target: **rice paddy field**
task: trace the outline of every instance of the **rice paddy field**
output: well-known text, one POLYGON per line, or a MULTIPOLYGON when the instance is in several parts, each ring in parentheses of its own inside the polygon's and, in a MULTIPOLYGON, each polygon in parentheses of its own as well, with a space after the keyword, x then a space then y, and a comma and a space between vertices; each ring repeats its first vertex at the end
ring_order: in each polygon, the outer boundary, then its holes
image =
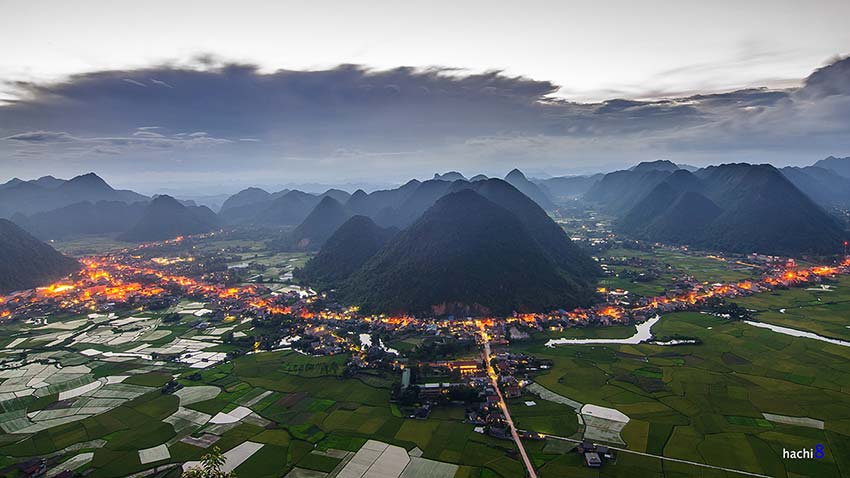
MULTIPOLYGON (((38 394, 4 401, 0 421, 0 476, 16 476, 12 464, 30 456, 46 457, 51 469, 73 468, 93 478, 123 477, 158 466, 162 476, 179 476, 181 464, 195 462, 214 445, 222 449, 227 460, 227 467, 242 477, 280 477, 292 472, 297 476, 326 476, 338 470, 370 439, 403 448, 416 457, 413 466, 435 471, 435 477, 464 476, 523 477, 523 467, 516 459, 512 443, 474 432, 472 425, 464 424, 464 407, 438 409, 429 420, 404 419, 389 401, 391 385, 399 378, 393 373, 343 378, 342 374, 347 356, 311 357, 290 351, 256 353, 203 369, 178 368, 171 363, 141 360, 105 361, 71 351, 50 356, 74 373, 68 380, 36 389, 38 394), (50 427, 35 427, 24 417, 44 415, 50 418, 73 417, 67 422, 50 422, 50 427), (97 384, 96 390, 83 390, 80 396, 62 400, 62 393, 79 388, 81 384, 97 384), (159 389, 174 376, 183 387, 174 393, 164 393, 159 389), (81 415, 81 410, 98 405, 97 413, 81 415)), ((51 378, 37 366, 23 377, 32 384, 32 377, 51 378)), ((12 388, 15 378, 6 376, 0 387, 12 388)))
MULTIPOLYGON (((622 289, 646 296, 658 295, 675 283, 674 277, 687 274, 699 281, 712 283, 719 282, 727 283, 751 279, 755 276, 750 268, 707 252, 689 251, 661 248, 650 251, 617 248, 604 252, 603 257, 633 257, 657 262, 661 273, 659 278, 653 280, 637 282, 623 276, 609 276, 601 279, 598 285, 611 289, 622 289)), ((618 273, 624 270, 635 272, 644 272, 640 268, 620 265, 612 265, 612 270, 618 273)))
POLYGON ((841 277, 836 283, 827 284, 826 288, 816 287, 782 290, 735 299, 735 302, 742 306, 755 311, 757 320, 764 322, 816 333, 827 337, 850 340, 850 277, 841 277))
MULTIPOLYGON (((415 461, 418 468, 452 470, 456 477, 524 477, 513 443, 477 433, 464 419, 463 406, 436 408, 427 420, 404 419, 388 398, 398 375, 387 371, 343 377, 346 356, 311 357, 291 351, 255 353, 197 370, 171 362, 106 356, 104 352, 138 350, 140 337, 124 342, 75 343, 79 335, 99 337, 98 323, 120 339, 124 322, 136 332, 151 322, 170 333, 150 342, 157 348, 175 347, 199 333, 178 322, 167 326, 153 316, 130 321, 123 317, 65 317, 33 332, 31 324, 4 329, 0 346, 29 348, 49 363, 6 371, 0 386, 7 394, 21 390, 20 397, 5 397, 0 415, 0 470, 29 456, 45 456, 52 468, 72 467, 95 478, 121 477, 159 466, 163 476, 179 476, 181 463, 198 461, 211 445, 221 449, 238 477, 333 476, 369 439, 405 449, 410 456, 458 466, 446 468, 415 461), (160 388, 173 377, 184 387, 174 393, 163 393, 160 388), (61 351, 44 346, 60 339, 61 351), (77 334, 62 339, 55 334, 77 334)), ((774 477, 845 477, 850 463, 850 348, 793 337, 700 313, 667 314, 654 328, 655 334, 699 337, 703 344, 668 347, 649 345, 541 346, 553 334, 541 333, 511 348, 553 360, 554 367, 536 377, 536 388, 508 402, 518 428, 549 435, 545 440, 525 442, 539 476, 639 477, 742 476, 735 473, 696 466, 700 463, 774 477), (627 415, 630 421, 609 440, 639 454, 619 452, 616 461, 596 470, 585 468, 581 456, 571 451, 593 423, 576 417, 582 403, 608 407, 627 415), (782 448, 797 449, 824 443, 828 454, 821 460, 782 460, 782 448), (663 456, 697 464, 667 461, 663 456)), ((813 306, 824 293, 791 290, 762 300, 813 306)), ((568 330, 575 337, 617 338, 633 334, 633 327, 568 330)), ((831 294, 842 294, 843 282, 831 294)))
MULTIPOLYGON (((537 382, 551 391, 577 401, 615 408, 631 418, 621 435, 629 450, 776 477, 847 477, 850 462, 850 348, 785 335, 699 313, 676 313, 665 316, 652 330, 658 335, 684 335, 701 338, 703 344, 668 347, 650 345, 574 346, 551 348, 529 343, 524 350, 555 362, 552 370, 537 377, 537 382), (821 443, 828 450, 824 459, 783 460, 782 449, 812 448, 821 443)), ((540 476, 636 476, 659 477, 686 476, 742 476, 737 474, 623 452, 619 454, 615 465, 592 471, 584 468, 573 454, 554 457, 539 466, 540 476)), ((510 404, 520 423, 527 420, 522 399, 510 404)), ((565 425, 562 432, 550 434, 569 436, 576 428, 565 425)), ((551 417, 570 415, 566 410, 552 413, 551 417)))
MULTIPOLYGON (((202 329, 204 304, 184 300, 164 312, 124 311, 6 324, 0 332, 0 476, 21 476, 13 464, 32 457, 45 457, 50 477, 67 468, 94 478, 118 478, 157 468, 156 477, 178 477, 185 463, 193 464, 214 445, 225 453, 226 469, 244 477, 335 478, 366 446, 405 452, 411 466, 399 477, 431 476, 435 478, 518 478, 527 476, 512 441, 490 437, 466 422, 463 405, 436 407, 427 420, 407 419, 389 397, 401 374, 372 370, 345 374, 347 355, 314 357, 287 350, 247 354, 229 361, 222 335, 249 331, 250 321, 233 320, 202 329), (28 363, 14 362, 25 351, 28 363), (181 319, 165 321, 165 315, 174 313, 181 319), (162 391, 175 382, 183 388, 162 391)), ((699 337, 700 345, 570 345, 548 348, 542 345, 553 337, 615 339, 633 336, 635 325, 531 332, 531 339, 510 344, 511 352, 527 352, 555 364, 508 404, 518 428, 546 435, 524 443, 539 477, 643 477, 658 478, 747 476, 731 470, 778 478, 850 476, 850 348, 793 336, 696 312, 665 315, 653 328, 654 335, 699 337), (589 437, 622 447, 615 461, 589 470, 573 449, 577 441, 589 437), (826 449, 824 459, 783 460, 782 449, 812 448, 821 443, 826 449), (586 413, 586 405, 623 414, 629 420, 617 423, 586 413)), ((850 277, 827 286, 782 290, 734 300, 754 312, 756 320, 846 340, 850 339, 850 277)), ((703 254, 670 250, 647 252, 619 250, 609 254, 644 256, 670 266, 657 281, 636 284, 614 277, 606 284, 648 294, 662 292, 682 270, 706 282, 749 279, 749 269, 703 254)), ((277 276, 303 264, 308 255, 270 253, 243 240, 215 247, 246 247, 238 261, 262 265, 266 276, 277 276)), ((403 336, 387 343, 405 353, 422 343, 421 336, 403 336)))

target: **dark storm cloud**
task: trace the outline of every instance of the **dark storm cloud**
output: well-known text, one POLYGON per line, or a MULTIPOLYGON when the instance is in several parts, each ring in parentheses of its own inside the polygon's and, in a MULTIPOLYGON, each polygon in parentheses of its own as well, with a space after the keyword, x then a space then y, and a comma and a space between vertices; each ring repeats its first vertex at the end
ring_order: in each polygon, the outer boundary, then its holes
POLYGON ((207 131, 218 135, 248 135, 266 132, 293 136, 308 134, 330 139, 367 135, 373 137, 383 136, 387 127, 408 138, 455 133, 465 134, 491 132, 521 121, 539 130, 544 119, 539 100, 557 89, 554 84, 504 76, 497 73, 455 77, 443 70, 417 71, 405 68, 375 73, 352 65, 331 70, 310 72, 288 71, 261 75, 254 66, 229 64, 204 71, 185 69, 159 68, 146 70, 100 72, 77 76, 58 84, 19 83, 24 99, 0 109, 4 124, 15 124, 22 128, 62 130, 79 121, 78 128, 88 132, 122 132, 147 124, 156 124, 174 131, 187 129, 207 131), (148 88, 149 77, 158 79, 152 85, 168 84, 168 87, 148 88))
POLYGON ((379 172, 390 163, 444 158, 479 165, 491 160, 495 163, 549 162, 620 157, 624 163, 640 156, 699 153, 717 156, 717 161, 749 160, 785 147, 816 158, 824 152, 843 154, 850 148, 850 59, 839 60, 813 73, 799 88, 786 90, 755 88, 720 94, 698 95, 654 101, 615 99, 598 103, 575 103, 557 97, 558 85, 495 72, 468 74, 454 70, 398 68, 381 72, 346 64, 330 70, 262 72, 250 64, 219 64, 209 57, 199 69, 163 66, 127 71, 104 71, 75 76, 59 83, 14 83, 20 98, 0 107, 0 152, 14 151, 21 145, 44 148, 44 156, 58 160, 71 151, 79 161, 89 154, 108 155, 116 169, 124 157, 129 164, 141 155, 169 151, 190 170, 193 163, 200 170, 217 160, 239 158, 240 167, 260 169, 313 158, 324 166, 339 166, 357 160, 379 172))

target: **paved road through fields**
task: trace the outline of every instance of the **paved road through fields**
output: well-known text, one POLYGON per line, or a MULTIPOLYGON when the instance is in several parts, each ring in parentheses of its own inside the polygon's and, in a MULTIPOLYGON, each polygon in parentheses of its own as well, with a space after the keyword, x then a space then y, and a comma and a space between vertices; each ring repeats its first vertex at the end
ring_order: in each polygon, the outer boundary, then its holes
POLYGON ((532 464, 525 450, 509 412, 507 405, 500 390, 497 379, 497 375, 490 362, 490 349, 489 338, 484 328, 484 324, 479 324, 480 331, 482 339, 484 345, 482 354, 488 374, 499 398, 499 404, 509 426, 510 432, 523 460, 530 478, 538 478, 532 464))

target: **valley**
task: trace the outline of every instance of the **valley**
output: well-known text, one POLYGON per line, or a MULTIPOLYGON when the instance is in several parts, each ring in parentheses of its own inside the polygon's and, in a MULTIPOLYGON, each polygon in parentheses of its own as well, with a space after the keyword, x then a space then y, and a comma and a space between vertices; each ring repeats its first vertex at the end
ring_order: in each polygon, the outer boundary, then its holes
MULTIPOLYGON (((842 383, 850 348, 753 327, 722 313, 748 311, 747 318, 840 338, 847 334, 841 311, 850 296, 850 263, 819 266, 661 246, 636 248, 617 239, 599 256, 604 272, 597 295, 604 301, 593 308, 520 314, 483 319, 454 319, 366 314, 293 282, 291 272, 307 263, 311 254, 277 252, 232 233, 218 232, 135 246, 116 247, 104 255, 81 258, 83 269, 76 279, 2 298, 0 309, 9 322, 2 328, 3 381, 0 385, 5 467, 43 456, 54 469, 63 459, 94 476, 123 476, 145 470, 164 477, 178 471, 173 464, 196 460, 212 443, 234 456, 232 470, 252 476, 339 475, 369 440, 407 451, 407 467, 437 467, 442 476, 523 476, 525 467, 498 417, 482 415, 490 400, 479 403, 473 394, 495 392, 477 350, 490 345, 498 386, 519 433, 536 476, 791 476, 815 472, 819 476, 841 476, 848 439, 842 383), (781 448, 813 441, 827 443, 831 455, 817 464, 776 465, 781 448), (682 345, 596 343, 546 346, 547 342, 564 337, 617 341, 632 336, 649 319, 654 340, 683 340, 682 345), (582 412, 585 403, 622 413, 629 420, 612 436, 582 412), (599 469, 589 468, 574 446, 587 438, 613 447, 612 457, 599 469), (835 372, 828 381, 813 372, 826 366, 835 372), (740 310, 712 302, 716 297, 740 306, 740 310)), ((83 246, 77 241, 54 244, 60 251, 83 246)))

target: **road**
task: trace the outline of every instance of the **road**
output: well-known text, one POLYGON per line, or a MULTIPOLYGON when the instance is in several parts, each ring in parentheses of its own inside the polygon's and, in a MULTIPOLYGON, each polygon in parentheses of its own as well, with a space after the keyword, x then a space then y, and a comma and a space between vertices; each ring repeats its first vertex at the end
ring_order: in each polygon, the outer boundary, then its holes
POLYGON ((480 333, 484 344, 482 356, 493 386, 499 398, 499 404, 507 422, 513 439, 519 451, 530 478, 537 478, 533 465, 526 452, 513 421, 510 414, 506 403, 499 387, 497 379, 497 375, 490 362, 490 349, 489 338, 485 330, 483 323, 479 323, 480 333))
MULTIPOLYGON (((490 362, 490 349, 489 338, 484 327, 483 323, 479 323, 480 334, 484 345, 482 355, 489 376, 499 398, 499 404, 507 422, 513 439, 519 451, 527 470, 529 477, 537 478, 536 473, 522 443, 498 384, 497 375, 490 362)), ((612 446, 608 448, 621 452, 639 455, 706 468, 760 478, 772 478, 769 476, 745 471, 663 456, 612 446)), ((576 443, 581 443, 581 441, 569 438, 551 435, 545 435, 546 437, 576 443)))

